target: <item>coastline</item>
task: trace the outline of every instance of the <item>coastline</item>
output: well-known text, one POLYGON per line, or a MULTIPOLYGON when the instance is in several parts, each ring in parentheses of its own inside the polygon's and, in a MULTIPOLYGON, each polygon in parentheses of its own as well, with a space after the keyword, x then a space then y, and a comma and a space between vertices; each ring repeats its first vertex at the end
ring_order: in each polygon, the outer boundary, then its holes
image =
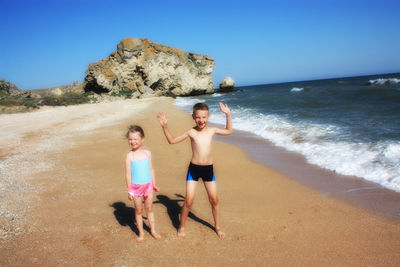
MULTIPOLYGON (((266 140, 259 137, 252 133, 238 130, 234 130, 233 135, 229 138, 221 138, 216 135, 216 140, 226 142, 240 147, 246 151, 250 158, 254 161, 274 169, 290 178, 316 190, 327 196, 346 201, 348 203, 394 220, 400 221, 400 193, 386 188, 376 183, 366 180, 361 177, 342 175, 307 162, 304 156, 277 146, 266 140)), ((224 126, 213 124, 219 127, 224 127, 224 126)))
MULTIPOLYGON (((7 142, 14 137, 2 138, 2 154, 5 159, 13 159, 15 164, 21 159, 27 159, 36 167, 34 172, 22 172, 20 177, 9 177, 18 181, 23 180, 37 191, 23 191, 25 197, 32 201, 29 211, 21 217, 28 231, 4 240, 0 243, 0 265, 13 266, 39 265, 96 266, 169 265, 207 265, 212 266, 231 265, 308 266, 312 265, 337 266, 371 265, 382 266, 400 265, 400 223, 369 212, 323 194, 251 159, 239 146, 215 140, 213 151, 221 209, 222 225, 228 237, 221 241, 212 229, 213 219, 204 187, 199 184, 191 218, 187 224, 187 237, 183 240, 176 238, 176 225, 185 190, 185 175, 190 157, 190 145, 188 141, 172 146, 166 142, 156 118, 158 111, 167 111, 171 131, 176 134, 194 125, 190 115, 174 106, 170 98, 154 98, 49 109, 51 112, 0 117, 1 122, 10 121, 9 130, 13 134, 13 126, 26 124, 27 117, 33 125, 20 128, 21 141, 32 151, 23 157, 25 147, 20 147, 20 142, 7 142), (143 126, 146 136, 145 142, 151 151, 158 184, 161 189, 154 199, 153 209, 155 214, 158 231, 163 236, 161 241, 154 240, 146 233, 144 243, 137 243, 133 221, 134 209, 127 199, 123 176, 123 161, 128 149, 124 135, 128 125, 134 123, 143 126), (19 147, 14 158, 7 153, 11 147, 19 147)), ((20 187, 13 187, 14 193, 9 195, 11 204, 20 205, 11 201, 20 197, 20 187)), ((29 171, 29 165, 22 168, 29 171)))

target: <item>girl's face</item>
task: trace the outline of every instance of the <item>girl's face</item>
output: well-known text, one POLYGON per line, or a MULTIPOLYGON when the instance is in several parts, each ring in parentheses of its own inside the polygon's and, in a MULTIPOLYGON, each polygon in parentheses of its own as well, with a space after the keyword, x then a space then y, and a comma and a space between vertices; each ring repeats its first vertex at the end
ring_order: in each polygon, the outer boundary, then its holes
POLYGON ((142 146, 144 139, 139 132, 130 132, 128 138, 128 143, 134 151, 135 150, 136 150, 142 146))

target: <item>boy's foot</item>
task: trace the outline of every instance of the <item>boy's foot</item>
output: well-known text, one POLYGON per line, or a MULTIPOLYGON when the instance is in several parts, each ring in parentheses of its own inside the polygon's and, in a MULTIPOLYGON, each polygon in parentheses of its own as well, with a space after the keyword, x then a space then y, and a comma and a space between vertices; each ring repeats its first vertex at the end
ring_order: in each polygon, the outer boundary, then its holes
POLYGON ((221 230, 219 229, 217 229, 215 230, 219 238, 224 238, 225 237, 225 233, 221 230))
POLYGON ((177 233, 178 238, 184 238, 185 236, 184 228, 180 228, 177 233))
POLYGON ((137 242, 143 242, 144 240, 144 234, 139 234, 139 236, 137 238, 137 242))
POLYGON ((153 237, 154 238, 157 240, 161 239, 161 235, 154 231, 151 231, 151 234, 153 237))

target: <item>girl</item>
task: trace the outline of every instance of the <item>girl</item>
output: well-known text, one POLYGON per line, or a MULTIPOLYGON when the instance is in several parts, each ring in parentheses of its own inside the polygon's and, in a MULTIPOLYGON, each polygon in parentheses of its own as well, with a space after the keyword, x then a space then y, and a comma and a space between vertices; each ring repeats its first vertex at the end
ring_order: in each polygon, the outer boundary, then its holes
POLYGON ((126 135, 129 144, 132 150, 127 154, 125 162, 125 174, 129 200, 134 201, 136 223, 139 233, 137 240, 140 242, 144 240, 143 221, 142 215, 143 209, 143 201, 144 203, 144 207, 150 224, 151 234, 155 239, 160 239, 161 237, 155 230, 154 215, 152 209, 153 195, 153 191, 157 192, 160 190, 156 185, 154 171, 151 162, 151 155, 150 151, 146 150, 143 145, 144 139, 144 130, 139 126, 135 125, 131 125, 126 135))

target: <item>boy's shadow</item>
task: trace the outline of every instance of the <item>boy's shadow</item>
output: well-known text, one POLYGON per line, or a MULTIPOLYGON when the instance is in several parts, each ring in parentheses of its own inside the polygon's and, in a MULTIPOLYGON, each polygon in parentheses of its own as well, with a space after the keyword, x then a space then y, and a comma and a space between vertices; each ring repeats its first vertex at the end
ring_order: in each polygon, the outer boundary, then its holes
MULTIPOLYGON (((167 212, 170 218, 172 224, 178 231, 180 222, 179 220, 179 216, 181 212, 181 206, 177 203, 179 202, 183 202, 185 198, 181 195, 180 194, 176 194, 174 195, 178 197, 178 199, 171 199, 167 196, 163 195, 157 195, 158 202, 157 200, 152 203, 157 204, 162 204, 167 208, 167 212)), ((215 227, 213 226, 209 223, 198 217, 191 212, 189 212, 188 217, 208 227, 214 231, 215 231, 215 227)))
MULTIPOLYGON (((114 208, 114 216, 121 226, 128 226, 130 227, 132 231, 136 233, 136 235, 139 235, 139 232, 136 226, 135 221, 135 209, 126 205, 125 203, 121 202, 116 202, 111 205, 110 206, 114 208)), ((150 233, 150 229, 147 225, 143 223, 143 228, 150 233)), ((143 216, 143 219, 147 219, 147 218, 143 216)))

